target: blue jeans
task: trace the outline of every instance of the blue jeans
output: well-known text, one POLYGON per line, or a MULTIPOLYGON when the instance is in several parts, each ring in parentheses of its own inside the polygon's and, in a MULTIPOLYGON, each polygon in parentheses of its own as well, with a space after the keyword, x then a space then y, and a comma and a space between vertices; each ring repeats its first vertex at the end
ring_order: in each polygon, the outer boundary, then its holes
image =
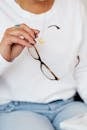
POLYGON ((13 101, 9 103, 2 105, 0 105, 0 130, 61 130, 60 125, 61 122, 65 120, 80 114, 84 114, 86 112, 87 114, 87 105, 83 103, 79 102, 76 102, 71 99, 70 99, 66 101, 64 101, 60 100, 45 104, 37 103, 21 102, 17 101, 13 101))

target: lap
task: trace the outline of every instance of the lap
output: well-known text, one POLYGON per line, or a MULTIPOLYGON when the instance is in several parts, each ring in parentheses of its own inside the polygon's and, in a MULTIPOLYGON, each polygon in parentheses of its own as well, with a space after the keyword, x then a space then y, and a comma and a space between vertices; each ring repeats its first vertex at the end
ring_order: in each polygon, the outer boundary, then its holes
POLYGON ((50 124, 50 122, 46 116, 44 115, 46 114, 43 115, 36 113, 28 111, 16 111, 4 113, 2 111, 0 114, 0 130, 54 130, 55 127, 56 130, 60 130, 60 123, 63 121, 78 115, 82 114, 86 112, 87 114, 87 105, 84 104, 79 102, 72 102, 68 103, 65 103, 67 104, 60 106, 62 107, 58 107, 55 119, 53 115, 53 119, 54 119, 50 124))
POLYGON ((53 122, 54 127, 55 125, 56 130, 60 130, 60 123, 65 120, 69 119, 75 116, 77 116, 81 114, 87 113, 87 105, 83 103, 79 102, 72 102, 68 104, 67 104, 61 108, 57 115, 56 116, 53 122))
POLYGON ((54 130, 50 122, 45 116, 41 115, 31 112, 27 111, 29 112, 25 111, 14 111, 16 112, 4 113, 0 113, 0 130, 54 130))

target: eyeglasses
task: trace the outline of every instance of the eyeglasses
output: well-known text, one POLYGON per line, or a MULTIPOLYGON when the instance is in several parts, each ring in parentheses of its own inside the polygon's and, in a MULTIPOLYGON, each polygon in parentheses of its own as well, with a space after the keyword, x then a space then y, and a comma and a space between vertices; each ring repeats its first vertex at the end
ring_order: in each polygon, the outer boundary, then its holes
POLYGON ((49 28, 54 27, 59 30, 61 28, 59 26, 55 25, 51 25, 47 27, 49 28))
MULTIPOLYGON (((40 55, 36 47, 34 46, 31 47, 33 48, 28 48, 28 52, 29 52, 33 59, 38 60, 40 63, 40 69, 43 74, 47 79, 52 80, 60 80, 59 77, 57 77, 54 73, 47 65, 48 64, 45 64, 42 60, 40 55)), ((48 28, 52 27, 56 27, 57 29, 61 29, 59 27, 55 25, 50 25, 52 26, 48 26, 48 28)))
POLYGON ((41 71, 44 75, 44 76, 50 80, 59 80, 59 79, 47 65, 43 62, 37 49, 34 45, 32 48, 28 48, 28 50, 30 54, 33 58, 34 59, 39 61, 40 63, 40 67, 41 71))

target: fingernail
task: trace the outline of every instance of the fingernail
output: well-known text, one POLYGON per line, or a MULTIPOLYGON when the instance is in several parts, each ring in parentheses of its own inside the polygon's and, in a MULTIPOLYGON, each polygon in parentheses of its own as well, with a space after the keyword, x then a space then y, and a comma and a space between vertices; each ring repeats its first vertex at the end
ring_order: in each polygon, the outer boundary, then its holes
POLYGON ((35 41, 30 43, 31 45, 35 45, 37 43, 35 41))
POLYGON ((36 33, 34 31, 34 38, 36 38, 36 33))
POLYGON ((37 33, 41 32, 38 30, 37 30, 36 29, 37 33))

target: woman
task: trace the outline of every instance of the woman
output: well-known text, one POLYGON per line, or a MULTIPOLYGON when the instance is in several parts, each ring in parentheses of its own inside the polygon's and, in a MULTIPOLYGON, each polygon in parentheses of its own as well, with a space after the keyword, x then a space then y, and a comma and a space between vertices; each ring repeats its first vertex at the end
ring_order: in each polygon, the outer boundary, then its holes
POLYGON ((0 23, 0 82, 0 130, 61 130, 60 125, 63 121, 87 112, 87 78, 86 80, 87 74, 87 39, 86 35, 87 31, 87 20, 83 5, 80 0, 18 0, 2 0, 0 3, 0 14, 1 18, 0 23), (74 101, 74 96, 77 90, 84 102, 84 103, 74 101))

